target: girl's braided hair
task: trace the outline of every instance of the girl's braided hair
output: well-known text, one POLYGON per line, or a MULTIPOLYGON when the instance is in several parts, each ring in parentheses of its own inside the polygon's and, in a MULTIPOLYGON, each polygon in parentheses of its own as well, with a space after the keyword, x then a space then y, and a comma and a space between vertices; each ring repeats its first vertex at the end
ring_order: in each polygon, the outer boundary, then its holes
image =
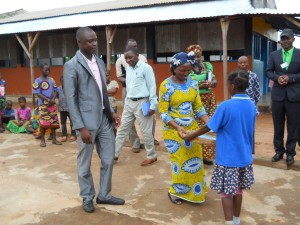
POLYGON ((228 77, 228 81, 229 83, 234 85, 234 90, 241 92, 245 92, 249 85, 249 75, 247 71, 243 70, 234 70, 228 77))

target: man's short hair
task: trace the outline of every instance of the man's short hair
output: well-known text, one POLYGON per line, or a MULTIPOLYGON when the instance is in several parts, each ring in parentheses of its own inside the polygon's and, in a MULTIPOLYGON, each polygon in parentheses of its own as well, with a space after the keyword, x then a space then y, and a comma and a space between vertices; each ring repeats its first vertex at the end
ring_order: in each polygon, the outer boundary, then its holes
POLYGON ((130 51, 134 53, 134 54, 138 54, 139 53, 137 49, 132 47, 128 47, 128 49, 127 47, 124 53, 126 53, 130 51))
POLYGON ((83 33, 88 32, 94 32, 94 30, 89 27, 82 27, 78 29, 76 33, 76 40, 78 41, 83 33))
POLYGON ((126 42, 125 49, 126 49, 129 42, 136 42, 136 40, 132 38, 129 38, 126 42))

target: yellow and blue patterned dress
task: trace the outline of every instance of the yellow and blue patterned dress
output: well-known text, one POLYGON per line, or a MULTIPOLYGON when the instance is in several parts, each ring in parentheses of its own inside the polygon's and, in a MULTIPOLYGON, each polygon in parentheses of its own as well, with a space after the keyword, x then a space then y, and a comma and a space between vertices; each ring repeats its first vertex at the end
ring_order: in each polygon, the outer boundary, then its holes
POLYGON ((198 122, 194 119, 194 115, 199 118, 206 113, 203 109, 198 90, 198 82, 189 76, 185 84, 176 84, 171 77, 168 78, 161 83, 159 91, 160 97, 158 108, 161 117, 163 121, 163 135, 164 141, 169 153, 172 171, 172 183, 169 190, 169 193, 174 196, 190 202, 201 203, 205 201, 205 194, 207 190, 204 165, 203 164, 202 151, 201 144, 194 142, 188 142, 179 137, 177 130, 167 124, 171 119, 186 130, 190 131, 199 129, 198 122))

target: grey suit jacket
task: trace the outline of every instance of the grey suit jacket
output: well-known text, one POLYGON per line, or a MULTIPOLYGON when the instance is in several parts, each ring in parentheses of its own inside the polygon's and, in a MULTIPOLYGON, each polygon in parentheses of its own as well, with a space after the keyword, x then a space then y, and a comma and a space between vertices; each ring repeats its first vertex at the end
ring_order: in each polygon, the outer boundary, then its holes
POLYGON ((283 62, 282 55, 282 49, 280 49, 271 53, 266 70, 268 78, 274 81, 274 84, 272 88, 271 99, 274 101, 283 101, 287 97, 290 102, 296 102, 300 101, 300 50, 295 47, 293 54, 290 65, 289 65, 288 69, 280 67, 283 62), (288 84, 284 86, 278 84, 278 77, 281 75, 287 75, 289 78, 288 84))
POLYGON ((96 56, 94 57, 96 58, 100 73, 102 82, 103 102, 102 101, 100 90, 88 65, 81 53, 77 51, 76 55, 69 61, 65 63, 64 67, 63 76, 64 88, 65 96, 67 99, 69 110, 70 115, 73 123, 73 129, 79 129, 84 127, 90 130, 94 130, 98 129, 102 120, 103 113, 105 113, 109 121, 113 122, 111 111, 112 112, 111 107, 109 103, 106 85, 106 79, 105 66, 103 61, 96 56), (105 110, 103 110, 102 106, 104 104, 105 110))

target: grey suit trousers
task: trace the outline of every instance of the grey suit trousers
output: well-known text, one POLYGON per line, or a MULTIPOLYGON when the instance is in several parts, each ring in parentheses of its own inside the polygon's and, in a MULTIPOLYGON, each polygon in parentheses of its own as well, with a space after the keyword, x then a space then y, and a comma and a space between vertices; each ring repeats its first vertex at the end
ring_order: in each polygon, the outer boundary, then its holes
POLYGON ((78 143, 77 170, 78 168, 78 178, 80 189, 80 196, 85 200, 92 200, 95 196, 95 191, 93 179, 91 169, 91 164, 94 146, 96 144, 96 150, 98 155, 101 160, 100 174, 99 189, 98 198, 102 200, 107 200, 111 198, 112 174, 114 157, 115 147, 115 139, 112 124, 110 124, 105 114, 103 114, 102 121, 100 127, 96 130, 90 130, 90 132, 93 136, 93 144, 84 144, 81 138, 79 131, 76 131, 78 143))

